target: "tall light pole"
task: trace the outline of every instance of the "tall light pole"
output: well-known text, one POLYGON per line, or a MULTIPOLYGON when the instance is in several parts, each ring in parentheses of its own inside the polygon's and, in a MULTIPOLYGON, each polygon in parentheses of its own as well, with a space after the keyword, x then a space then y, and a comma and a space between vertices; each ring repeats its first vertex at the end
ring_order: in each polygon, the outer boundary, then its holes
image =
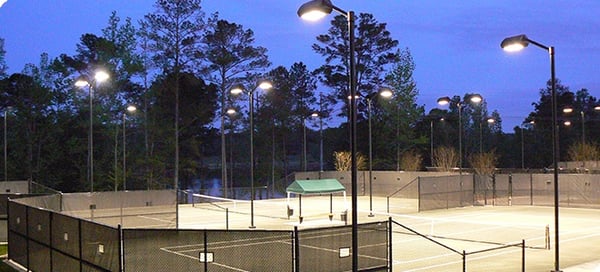
MULTIPOLYGON (((582 110, 580 112, 582 127, 582 143, 584 144, 586 143, 585 130, 585 112, 586 111, 582 110)), ((574 111, 573 107, 569 106, 566 107, 562 109, 563 113, 568 114, 572 113, 574 111)), ((593 109, 593 110, 598 111, 600 111, 600 106, 595 106, 593 109)))
POLYGON ((478 104, 483 100, 482 96, 478 94, 472 94, 468 96, 466 101, 460 101, 456 102, 451 100, 450 97, 445 96, 438 99, 437 103, 442 106, 454 103, 456 104, 458 110, 459 120, 458 128, 459 156, 459 175, 462 175, 463 162, 462 147, 462 107, 467 103, 474 103, 478 104))
POLYGON ((125 112, 123 112, 123 118, 122 122, 123 126, 123 132, 122 136, 123 146, 123 190, 125 191, 127 190, 126 175, 127 177, 126 162, 126 118, 127 112, 134 113, 137 109, 138 108, 134 105, 128 105, 125 112))
POLYGON ((358 271, 358 230, 357 225, 358 221, 357 216, 357 159, 356 134, 356 120, 357 116, 356 103, 356 88, 355 45, 355 32, 354 34, 355 15, 353 11, 345 11, 336 6, 334 6, 330 0, 312 0, 305 3, 298 9, 297 13, 302 19, 314 21, 324 18, 334 10, 347 18, 348 23, 349 41, 349 84, 350 106, 350 126, 351 134, 350 138, 351 148, 351 184, 352 228, 352 267, 353 271, 358 271))
MULTIPOLYGON (((231 185, 227 179, 223 181, 224 187, 224 192, 223 194, 226 199, 228 196, 228 189, 232 189, 233 187, 233 149, 230 145, 229 149, 230 153, 229 159, 230 158, 229 168, 230 172, 229 179, 231 179, 231 185)), ((233 119, 237 114, 237 110, 231 106, 226 109, 226 114, 229 120, 229 124, 230 126, 228 134, 229 134, 229 141, 231 145, 233 130, 234 130, 233 119)), ((226 159, 223 163, 227 163, 226 159)), ((223 177, 227 177, 226 173, 223 177)), ((226 143, 225 141, 222 143, 226 143)))
POLYGON ((8 169, 7 164, 8 160, 7 149, 8 145, 7 144, 7 117, 8 113, 12 110, 12 107, 8 106, 7 106, 4 111, 4 180, 7 181, 8 181, 7 169, 8 169))
POLYGON ((312 115, 310 116, 314 118, 319 118, 319 157, 320 173, 323 172, 323 117, 321 111, 310 114, 312 115))
POLYGON ((245 92, 248 94, 249 108, 249 119, 250 141, 250 168, 251 190, 251 223, 249 228, 255 228, 254 221, 254 200, 255 196, 254 179, 254 143, 253 139, 254 129, 253 122, 254 100, 254 94, 255 90, 259 89, 267 90, 272 88, 272 83, 266 80, 261 80, 257 85, 257 86, 249 90, 244 90, 243 86, 239 85, 233 88, 230 92, 235 95, 245 92))
POLYGON ((91 80, 86 76, 82 76, 75 82, 75 86, 82 88, 88 85, 89 99, 89 124, 88 147, 88 178, 90 185, 90 192, 93 193, 94 191, 94 176, 93 153, 93 93, 97 87, 97 84, 106 81, 109 77, 108 73, 101 71, 97 71, 95 74, 93 79, 91 80))
POLYGON ((483 127, 482 125, 484 121, 488 123, 488 124, 492 124, 495 123, 495 119, 491 117, 487 117, 480 120, 480 126, 479 145, 480 149, 479 153, 482 154, 483 154, 483 127))
POLYGON ((303 115, 302 119, 303 133, 303 147, 302 151, 303 163, 303 171, 306 172, 307 170, 307 139, 306 124, 306 120, 303 115))
POLYGON ((372 185, 373 181, 372 176, 372 163, 373 159, 372 152, 372 100, 378 95, 385 98, 390 98, 393 94, 392 90, 388 88, 382 88, 377 92, 371 93, 365 97, 367 101, 368 121, 368 125, 369 157, 369 204, 370 202, 369 218, 374 216, 373 212, 372 195, 372 185))
POLYGON ((436 116, 429 115, 430 121, 430 155, 431 165, 433 168, 434 164, 434 122, 437 118, 440 121, 444 121, 444 119, 443 118, 439 118, 436 116))
POLYGON ((548 52, 550 59, 551 83, 552 109, 552 133, 553 165, 554 187, 554 196, 555 242, 555 272, 561 271, 559 263, 560 258, 559 243, 559 197, 558 174, 559 146, 557 109, 558 105, 556 90, 555 65, 555 50, 553 46, 547 46, 529 39, 525 34, 515 36, 506 38, 501 42, 501 47, 506 51, 512 52, 521 50, 529 45, 530 43, 548 52))

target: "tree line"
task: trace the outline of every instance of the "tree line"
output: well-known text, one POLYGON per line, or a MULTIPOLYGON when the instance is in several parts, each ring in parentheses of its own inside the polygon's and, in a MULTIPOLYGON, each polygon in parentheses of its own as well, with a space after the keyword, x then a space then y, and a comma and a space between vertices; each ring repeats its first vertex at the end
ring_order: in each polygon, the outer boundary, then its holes
MULTIPOLYGON (((311 70, 300 60, 289 67, 275 66, 268 60, 268 49, 256 44, 252 30, 219 17, 218 12, 206 16, 199 0, 156 0, 154 11, 135 23, 129 18, 122 19, 114 11, 100 34, 82 33, 74 55, 64 54, 53 58, 43 53, 38 64, 26 64, 22 72, 9 75, 3 59, 6 54, 0 41, 0 107, 4 113, 6 142, 6 169, 0 168, 6 179, 31 179, 65 192, 90 190, 88 152, 90 124, 93 137, 94 190, 188 188, 203 180, 219 179, 223 187, 249 187, 249 168, 253 166, 257 185, 280 184, 282 179, 295 171, 334 170, 334 153, 349 150, 348 105, 348 51, 346 18, 335 16, 327 33, 317 36, 312 50, 324 60, 321 66, 311 70), (110 75, 106 82, 91 81, 97 70, 103 70, 110 75), (249 94, 254 95, 253 127, 250 127, 249 94), (90 80, 88 87, 81 89, 74 84, 81 76, 90 80), (254 161, 250 163, 250 130, 254 136, 254 161), (273 87, 263 91, 257 84, 266 78, 273 87), (230 92, 235 87, 240 87, 246 92, 237 96, 230 92), (126 112, 127 105, 135 105, 138 111, 126 112)), ((357 19, 356 47, 358 88, 358 151, 365 156, 372 145, 373 168, 379 170, 410 170, 434 164, 431 147, 456 147, 458 131, 458 108, 434 109, 428 113, 416 101, 419 91, 413 76, 416 65, 408 48, 401 48, 384 23, 378 22, 372 14, 360 13, 357 19), (390 99, 376 95, 384 86, 394 92, 390 99)), ((547 87, 540 91, 540 100, 527 120, 535 120, 535 124, 515 127, 515 134, 503 134, 500 114, 496 111, 488 114, 486 104, 465 106, 461 113, 465 157, 477 153, 494 151, 501 167, 518 167, 520 150, 527 154, 527 168, 544 167, 551 163, 551 149, 548 145, 549 92, 547 87), (480 123, 489 115, 497 121, 492 125, 480 123), (523 150, 523 140, 530 144, 523 150)), ((600 127, 593 120, 599 116, 592 106, 597 102, 585 89, 572 94, 566 86, 560 85, 560 105, 573 105, 577 110, 586 111, 585 124, 588 144, 597 141, 600 127)), ((572 142, 581 131, 561 129, 561 146, 572 142)), ((461 101, 458 93, 453 99, 461 101)))

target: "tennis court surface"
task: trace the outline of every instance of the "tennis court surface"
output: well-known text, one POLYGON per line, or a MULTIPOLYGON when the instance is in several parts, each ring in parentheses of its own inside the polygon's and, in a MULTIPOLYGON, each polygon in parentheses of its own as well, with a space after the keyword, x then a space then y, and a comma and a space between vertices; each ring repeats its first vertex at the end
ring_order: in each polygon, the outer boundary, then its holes
MULTIPOLYGON (((462 271, 464 255, 467 271, 521 271, 522 257, 525 253, 525 271, 551 271, 554 267, 554 211, 552 207, 525 206, 487 206, 456 208, 421 212, 404 212, 400 209, 393 209, 391 213, 387 213, 388 207, 400 207, 414 205, 405 199, 392 199, 388 203, 386 198, 373 197, 371 208, 369 196, 360 196, 358 203, 359 223, 378 222, 392 220, 392 241, 393 271, 462 271), (525 250, 521 249, 523 241, 525 250)), ((253 213, 249 201, 205 203, 182 205, 179 209, 180 220, 178 225, 182 229, 247 229, 252 226, 259 230, 290 230, 294 228, 305 229, 350 224, 349 200, 340 197, 314 196, 302 198, 302 224, 299 215, 299 206, 297 198, 290 201, 283 199, 255 200, 253 213), (289 209, 293 210, 288 220, 289 209)), ((560 208, 560 267, 564 272, 598 271, 595 262, 600 261, 600 213, 597 209, 560 208)), ((181 255, 186 249, 162 247, 163 251, 181 255)))

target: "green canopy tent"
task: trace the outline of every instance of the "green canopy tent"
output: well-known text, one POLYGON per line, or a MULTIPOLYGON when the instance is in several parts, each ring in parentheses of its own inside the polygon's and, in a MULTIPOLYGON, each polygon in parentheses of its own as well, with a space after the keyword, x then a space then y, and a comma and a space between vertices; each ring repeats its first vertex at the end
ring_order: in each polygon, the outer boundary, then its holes
MULTIPOLYGON (((296 180, 286 188, 287 195, 288 211, 288 215, 291 215, 292 213, 290 209, 290 200, 291 194, 296 194, 299 198, 299 220, 301 224, 303 220, 302 213, 302 195, 317 194, 330 194, 330 200, 329 219, 332 220, 333 216, 333 201, 332 197, 334 193, 342 192, 344 197, 344 205, 347 212, 346 191, 344 186, 336 179, 319 179, 315 180, 296 180)), ((344 217, 342 220, 346 220, 344 217)))

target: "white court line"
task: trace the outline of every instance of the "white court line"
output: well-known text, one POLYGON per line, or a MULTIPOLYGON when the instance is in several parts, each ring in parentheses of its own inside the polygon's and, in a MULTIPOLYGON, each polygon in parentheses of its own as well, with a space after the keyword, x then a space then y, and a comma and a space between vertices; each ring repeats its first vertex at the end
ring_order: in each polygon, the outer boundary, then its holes
MULTIPOLYGON (((171 253, 180 256, 192 259, 198 261, 200 261, 200 259, 193 256, 188 255, 173 251, 167 250, 163 248, 160 248, 160 250, 162 250, 168 253, 171 253)), ((215 262, 211 262, 210 264, 219 266, 223 267, 236 271, 245 272, 249 272, 249 271, 241 269, 223 264, 215 262)))
POLYGON ((158 221, 168 223, 172 223, 175 221, 173 220, 168 220, 157 218, 147 216, 143 216, 142 215, 138 216, 138 217, 146 219, 158 221))
MULTIPOLYGON (((443 258, 452 255, 456 255, 451 253, 436 255, 422 258, 414 259, 407 261, 394 261, 393 264, 398 265, 428 261, 434 259, 443 258)), ((478 257, 471 257, 467 258, 467 261, 474 260, 479 260, 483 259, 511 253, 520 252, 522 249, 513 249, 511 250, 499 250, 499 252, 494 254, 485 254, 478 257)), ((402 270, 407 272, 414 271, 426 271, 435 268, 453 265, 458 263, 462 263, 462 260, 456 261, 441 263, 424 267, 417 268, 409 270, 402 270)), ((600 236, 600 232, 568 239, 560 239, 561 244, 566 243, 572 242, 585 239, 592 237, 596 237, 600 236)), ((544 235, 543 237, 538 237, 526 240, 527 241, 546 239, 544 235)), ((559 233, 562 235, 567 234, 579 233, 584 231, 570 231, 572 232, 559 233)), ((538 245, 533 245, 533 247, 541 247, 542 243, 538 245)), ((592 229, 593 230, 600 230, 600 226, 592 229)), ((590 229, 589 229, 584 230, 589 233, 590 229)), ((527 246, 532 248, 532 245, 527 246)))
MULTIPOLYGON (((218 248, 216 249, 234 247, 237 245, 230 245, 230 243, 245 243, 251 241, 259 241, 263 240, 276 238, 277 239, 290 238, 291 240, 291 236, 285 235, 280 235, 276 236, 264 237, 256 238, 240 239, 214 242, 208 243, 212 245, 226 244, 229 246, 225 247, 210 247, 213 248, 218 248)), ((181 245, 177 246, 165 247, 164 248, 169 250, 173 249, 175 250, 181 248, 192 247, 196 246, 203 247, 203 245, 201 244, 190 244, 186 245, 181 245)), ((270 242, 276 242, 279 240, 273 240, 270 242)), ((236 246, 240 246, 242 245, 238 245, 236 246)))

